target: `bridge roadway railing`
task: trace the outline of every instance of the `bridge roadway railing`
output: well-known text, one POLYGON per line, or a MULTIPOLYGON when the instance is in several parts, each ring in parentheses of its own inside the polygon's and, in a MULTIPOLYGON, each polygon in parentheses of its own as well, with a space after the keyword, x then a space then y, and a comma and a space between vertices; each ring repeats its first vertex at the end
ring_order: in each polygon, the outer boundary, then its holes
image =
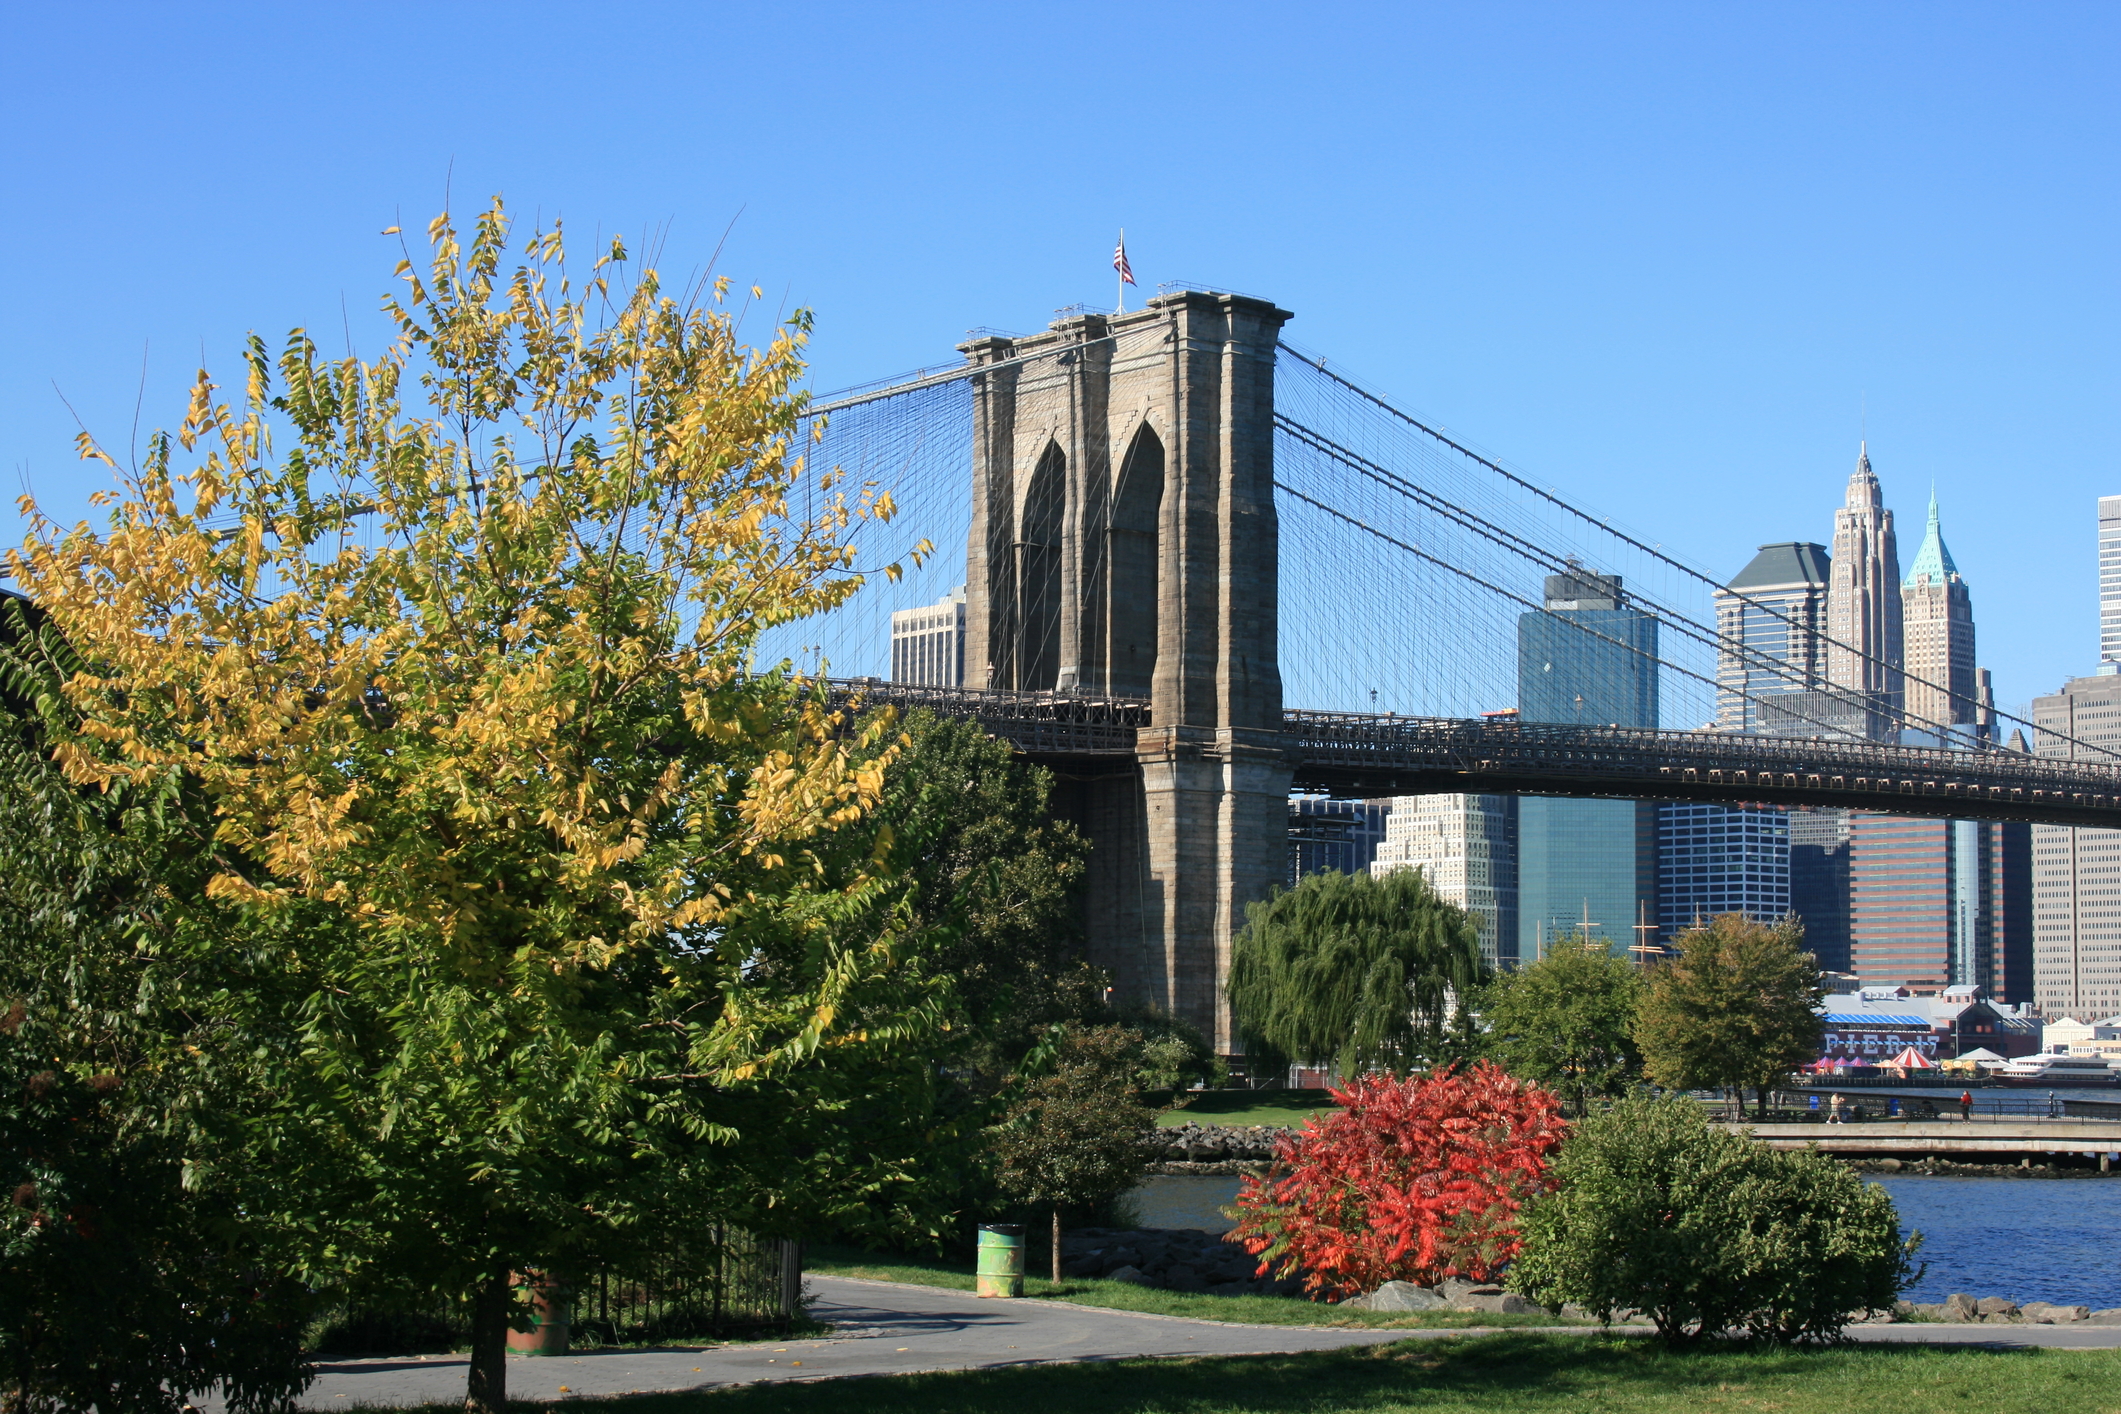
POLYGON ((832 679, 827 687, 835 705, 870 707, 890 705, 904 712, 927 710, 943 716, 970 717, 1024 753, 1035 757, 1108 756, 1133 757, 1137 728, 1149 724, 1149 704, 1143 700, 1052 692, 1025 692, 903 684, 874 679, 832 679))
POLYGON ((2106 765, 2041 758, 2005 751, 1962 751, 1751 735, 1292 711, 1285 715, 1299 787, 1359 797, 1453 791, 1829 805, 1950 818, 2024 819, 2091 826, 2121 827, 2121 770, 2106 765))
MULTIPOLYGON (((1290 710, 1285 713, 1285 737, 1298 788, 1357 798, 1447 791, 1825 805, 1946 818, 2027 820, 2110 828, 2121 827, 2121 768, 1999 751, 1976 752, 1765 736, 1290 710)), ((834 700, 976 718, 990 732, 1039 759, 1128 756, 1133 752, 1136 729, 1150 724, 1150 705, 1143 700, 1057 692, 1019 692, 923 686, 854 678, 829 684, 834 700)))

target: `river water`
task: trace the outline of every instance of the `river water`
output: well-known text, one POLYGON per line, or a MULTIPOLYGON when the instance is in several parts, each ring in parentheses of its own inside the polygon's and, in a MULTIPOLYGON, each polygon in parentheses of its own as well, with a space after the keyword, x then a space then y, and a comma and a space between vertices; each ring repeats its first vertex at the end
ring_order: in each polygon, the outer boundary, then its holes
MULTIPOLYGON (((1921 1279, 1903 1294, 1912 1301, 1941 1301, 1952 1292, 2089 1305, 2095 1309, 2121 1306, 2121 1179, 2023 1179, 1873 1175, 1893 1195, 1904 1231, 1920 1231, 1925 1239, 1916 1260, 1928 1267, 1921 1279)), ((1235 1198, 1240 1178, 1204 1175, 1151 1176, 1132 1196, 1143 1226, 1224 1231, 1232 1224, 1219 1210, 1235 1198)))

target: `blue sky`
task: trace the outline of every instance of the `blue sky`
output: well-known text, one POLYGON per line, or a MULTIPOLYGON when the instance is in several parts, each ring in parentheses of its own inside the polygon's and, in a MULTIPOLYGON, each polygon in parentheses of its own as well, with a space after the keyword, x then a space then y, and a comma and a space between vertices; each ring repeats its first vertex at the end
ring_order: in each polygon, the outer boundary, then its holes
POLYGON ((1036 328, 1067 303, 1110 300, 1109 249, 1121 225, 1143 285, 1184 278, 1266 296, 1297 312, 1289 335, 1551 483, 1725 575, 1765 539, 1827 539, 1866 407, 1872 453, 1911 558, 1933 480, 2002 699, 2020 703, 2095 659, 2094 497, 2121 491, 2115 399, 2121 8, 2108 4, 690 5, 366 3, 12 6, 0 23, 12 69, 0 99, 8 293, 0 312, 0 459, 58 514, 74 517, 102 475, 72 459, 73 410, 109 442, 177 418, 199 357, 226 369, 245 330, 276 340, 295 323, 372 348, 395 245, 376 232, 502 191, 521 213, 563 213, 577 229, 660 233, 666 270, 694 269, 730 231, 719 270, 817 312, 816 383, 825 389, 947 359, 967 327, 1036 328))

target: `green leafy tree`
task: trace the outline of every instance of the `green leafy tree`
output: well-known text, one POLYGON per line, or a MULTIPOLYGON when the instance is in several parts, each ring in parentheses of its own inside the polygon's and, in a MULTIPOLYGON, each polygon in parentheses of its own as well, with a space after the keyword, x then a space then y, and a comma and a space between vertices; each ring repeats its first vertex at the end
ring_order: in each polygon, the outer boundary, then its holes
POLYGON ((1064 1210, 1089 1211, 1104 1206, 1136 1185, 1153 1159, 1152 1130, 1156 1114, 1139 1099, 1139 1078, 1144 1059, 1142 1034, 1116 1025, 1069 1031, 1055 1038, 1051 1072, 1029 1081, 1016 1104, 994 1131, 993 1148, 1001 1193, 1019 1203, 1050 1209, 1052 1277, 1060 1280, 1060 1245, 1064 1210))
POLYGON ((1228 988, 1230 1002, 1245 1035, 1292 1059, 1311 1064, 1333 1063, 1347 1077, 1378 1067, 1402 1074, 1436 1057, 1444 1045, 1453 999, 1464 999, 1484 980, 1477 927, 1464 910, 1436 895, 1418 869, 1378 875, 1325 872, 1306 875, 1295 887, 1246 906, 1246 923, 1235 939, 1228 988))
POLYGON ((1741 1114, 1745 1088, 1755 1089, 1764 1116, 1770 1090, 1792 1070, 1817 1056, 1823 1035, 1817 962, 1802 946, 1803 926, 1792 918, 1770 927, 1738 914, 1726 914, 1681 933, 1674 944, 1678 957, 1653 969, 1639 1010, 1636 1037, 1648 1077, 1657 1084, 1680 1089, 1729 1087, 1738 1094, 1741 1114))
POLYGON ((750 670, 759 632, 839 604, 859 587, 853 539, 890 501, 834 490, 800 514, 787 494, 801 472, 801 315, 762 349, 745 348, 720 298, 676 299, 614 243, 588 271, 570 276, 557 228, 512 245, 507 215, 495 201, 466 238, 440 217, 423 267, 402 261, 396 342, 376 361, 330 360, 298 329, 276 360, 253 338, 233 406, 203 371, 180 429, 121 475, 104 529, 40 518, 7 564, 85 664, 39 695, 40 731, 68 780, 91 790, 199 801, 198 886, 169 889, 171 948, 192 954, 237 940, 264 960, 225 1000, 223 1055, 243 1054, 270 1103, 221 1148, 187 1156, 200 1180, 307 1245, 290 1261, 311 1284, 374 1282, 461 1299, 471 1312, 470 1408, 498 1414, 516 1271, 571 1271, 652 1242, 657 1225, 736 1219, 782 1236, 831 1219, 918 1165, 933 1073, 925 1055, 948 1018, 944 988, 923 970, 888 858, 841 849, 835 835, 878 805, 898 742, 881 714, 850 727, 799 680, 750 670), (864 1106, 893 1122, 857 1142, 820 1131, 864 1106))
POLYGON ((179 957, 163 925, 165 878, 183 876, 198 839, 178 798, 78 792, 39 754, 40 738, 22 713, 34 707, 41 645, 24 601, 0 596, 0 1098, 0 1409, 175 1413, 189 1397, 215 1388, 235 1411, 274 1410, 309 1382, 300 1342, 310 1295, 277 1275, 272 1231, 221 1190, 186 1177, 190 1132, 201 1118, 226 1113, 243 1095, 242 1072, 219 1042, 215 995, 242 963, 235 948, 179 957))
POLYGON ((1490 1054, 1515 1076, 1538 1082, 1565 1099, 1574 1115, 1584 1115, 1592 1097, 1618 1097, 1628 1092, 1642 1077, 1642 1062, 1633 1037, 1644 983, 1638 968, 1613 954, 1605 942, 1586 940, 1580 933, 1557 936, 1540 960, 1499 977, 1482 991, 1479 1009, 1489 1031, 1486 1040, 1490 1054))
POLYGON ((1920 1238, 1902 1240, 1896 1211, 1886 1191, 1818 1153, 1772 1151, 1746 1135, 1715 1130, 1690 1100, 1637 1098, 1576 1124, 1553 1167, 1558 1189, 1528 1205, 1521 1214, 1522 1247, 1508 1277, 1512 1287, 1549 1306, 1577 1303, 1605 1321, 1628 1309, 1647 1314, 1667 1343, 1678 1346, 1730 1329, 1777 1341, 1836 1338, 1853 1313, 1890 1308, 1911 1276, 1910 1257, 1920 1238))
POLYGON ((866 822, 843 833, 873 849, 881 836, 906 905, 909 930, 925 940, 918 965, 950 983, 966 1042, 963 1057, 978 1074, 995 1084, 1055 1021, 1088 1019, 1102 1006, 1103 979, 1084 960, 1080 893, 1089 846, 1076 829, 1053 814, 1051 772, 1027 763, 973 722, 917 712, 904 722, 906 745, 887 772, 881 800, 866 822))

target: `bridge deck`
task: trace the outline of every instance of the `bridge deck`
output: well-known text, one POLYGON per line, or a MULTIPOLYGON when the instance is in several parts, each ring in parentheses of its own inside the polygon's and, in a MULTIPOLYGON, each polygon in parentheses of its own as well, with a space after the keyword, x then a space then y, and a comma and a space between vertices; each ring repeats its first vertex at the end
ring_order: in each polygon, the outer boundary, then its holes
MULTIPOLYGON (((1285 738, 1297 788, 1352 798, 1447 792, 1466 792, 1821 805, 1962 819, 2010 819, 2109 828, 2121 827, 2121 769, 2002 751, 1968 752, 1753 735, 1296 711, 1284 713, 1285 738)), ((832 684, 838 699, 972 717, 1028 755, 1060 765, 1130 758, 1137 729, 1150 724, 1149 703, 1133 699, 941 688, 856 680, 832 684)))

